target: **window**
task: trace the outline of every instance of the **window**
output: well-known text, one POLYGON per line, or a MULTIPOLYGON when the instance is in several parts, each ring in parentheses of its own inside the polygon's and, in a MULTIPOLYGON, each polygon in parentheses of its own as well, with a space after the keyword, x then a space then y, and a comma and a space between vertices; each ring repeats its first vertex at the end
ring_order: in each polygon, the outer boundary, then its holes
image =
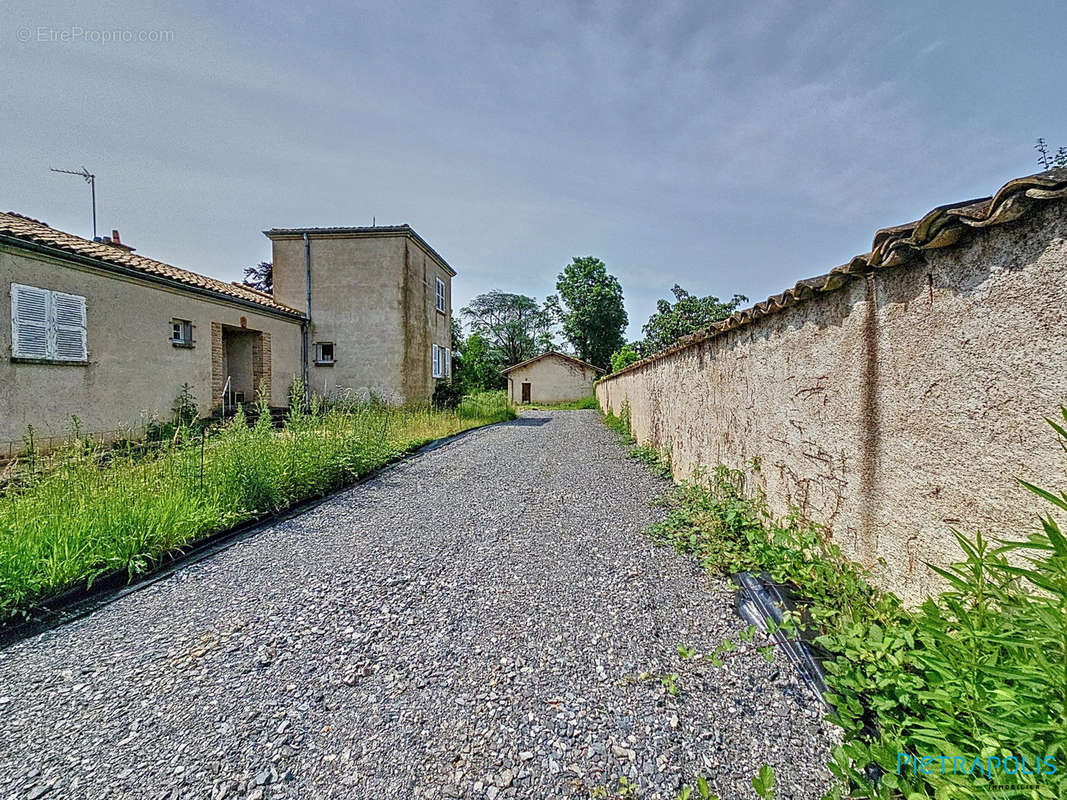
POLYGON ((315 363, 318 365, 331 365, 335 363, 334 356, 334 343, 330 342, 319 342, 315 344, 315 363))
POLYGON ((193 347, 193 327, 191 321, 178 319, 171 319, 171 341, 174 346, 183 347, 193 347))
POLYGON ((443 349, 434 343, 431 347, 432 375, 433 378, 442 378, 442 373, 443 349))
POLYGON ((12 358, 69 362, 87 362, 86 317, 86 301, 84 297, 17 284, 11 284, 12 310, 12 358))
POLYGON ((445 293, 446 289, 444 281, 439 278, 436 278, 436 307, 437 311, 444 312, 446 311, 446 300, 445 293))

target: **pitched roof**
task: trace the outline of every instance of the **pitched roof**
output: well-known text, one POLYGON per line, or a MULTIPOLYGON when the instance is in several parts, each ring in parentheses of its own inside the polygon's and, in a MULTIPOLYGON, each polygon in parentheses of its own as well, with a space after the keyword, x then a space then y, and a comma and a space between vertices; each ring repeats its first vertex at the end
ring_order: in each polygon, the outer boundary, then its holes
POLYGON ((0 241, 45 251, 62 251, 54 255, 70 254, 81 260, 87 260, 100 268, 123 271, 191 290, 218 296, 222 299, 257 306, 269 311, 302 317, 303 313, 275 301, 273 296, 247 287, 202 275, 136 254, 120 246, 85 239, 53 228, 41 221, 14 212, 0 213, 0 241))
POLYGON ((431 255, 451 276, 455 277, 457 273, 439 253, 408 224, 392 226, 321 227, 289 228, 273 228, 263 232, 268 238, 301 236, 305 233, 311 235, 340 237, 379 236, 407 236, 417 243, 431 255))
POLYGON ((938 206, 914 222, 882 229, 876 232, 870 252, 860 255, 820 276, 799 281, 794 287, 734 314, 730 317, 679 339, 675 344, 627 366, 610 377, 634 370, 665 356, 744 325, 820 294, 835 291, 848 283, 852 277, 907 264, 917 259, 923 251, 950 247, 963 242, 977 230, 1016 221, 1042 202, 1067 199, 1067 168, 1058 168, 1009 181, 990 197, 938 206))
POLYGON ((555 356, 577 364, 581 366, 590 368, 602 374, 606 371, 570 355, 556 351, 550 351, 515 364, 500 371, 502 374, 506 374, 521 367, 528 365, 550 356, 555 356))

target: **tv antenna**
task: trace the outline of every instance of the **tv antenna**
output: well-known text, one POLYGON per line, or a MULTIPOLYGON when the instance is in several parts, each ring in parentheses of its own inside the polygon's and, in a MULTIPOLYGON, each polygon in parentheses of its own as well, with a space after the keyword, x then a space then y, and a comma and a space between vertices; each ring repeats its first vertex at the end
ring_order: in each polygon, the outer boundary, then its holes
POLYGON ((86 182, 90 184, 91 190, 93 238, 96 241, 97 235, 96 200, 95 199, 95 175, 90 173, 83 165, 81 171, 76 171, 52 168, 50 168, 50 171, 58 173, 68 174, 82 177, 86 182))

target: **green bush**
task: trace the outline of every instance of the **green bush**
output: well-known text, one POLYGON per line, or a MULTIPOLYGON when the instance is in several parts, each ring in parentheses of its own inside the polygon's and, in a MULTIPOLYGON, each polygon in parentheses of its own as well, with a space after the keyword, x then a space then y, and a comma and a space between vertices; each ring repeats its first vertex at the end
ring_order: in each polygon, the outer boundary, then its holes
MULTIPOLYGON (((1053 514, 1067 513, 1067 496, 1023 484, 1052 507, 1040 529, 1024 540, 991 542, 979 534, 972 539, 956 533, 962 560, 946 569, 932 566, 946 581, 947 589, 911 611, 893 595, 876 589, 863 568, 846 560, 822 529, 795 516, 776 521, 758 494, 745 491, 744 474, 721 468, 675 490, 665 499, 667 517, 649 530, 651 537, 699 559, 712 571, 730 573, 741 570, 768 571, 776 581, 794 586, 803 599, 798 628, 825 653, 833 721, 845 731, 829 767, 840 782, 831 796, 975 798, 1008 792, 1020 797, 1059 799, 1067 794, 1067 551, 1067 538, 1053 514), (933 757, 930 775, 900 763, 901 757, 933 757), (1050 775, 1045 761, 1048 757, 1056 760, 1056 772, 1050 775), (1017 770, 1023 757, 1033 775, 1017 770), (949 760, 947 774, 941 774, 941 755, 949 760), (1016 773, 1006 771, 1009 757, 1015 758, 1016 773)), ((1067 446, 1067 410, 1062 411, 1064 422, 1051 424, 1067 446)))

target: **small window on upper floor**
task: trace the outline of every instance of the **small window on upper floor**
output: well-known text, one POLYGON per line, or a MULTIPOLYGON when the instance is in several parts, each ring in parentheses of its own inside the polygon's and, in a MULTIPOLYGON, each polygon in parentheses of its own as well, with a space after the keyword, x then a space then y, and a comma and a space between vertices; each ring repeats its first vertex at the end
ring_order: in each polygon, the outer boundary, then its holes
POLYGON ((193 327, 191 321, 179 319, 171 319, 171 336, 170 340, 173 345, 177 347, 192 347, 194 343, 193 340, 193 327))
POLYGON ((315 363, 318 365, 332 365, 335 363, 334 352, 334 342, 319 342, 315 344, 315 363))
POLYGON ((440 312, 446 312, 446 286, 444 281, 439 278, 436 278, 436 310, 440 312))

